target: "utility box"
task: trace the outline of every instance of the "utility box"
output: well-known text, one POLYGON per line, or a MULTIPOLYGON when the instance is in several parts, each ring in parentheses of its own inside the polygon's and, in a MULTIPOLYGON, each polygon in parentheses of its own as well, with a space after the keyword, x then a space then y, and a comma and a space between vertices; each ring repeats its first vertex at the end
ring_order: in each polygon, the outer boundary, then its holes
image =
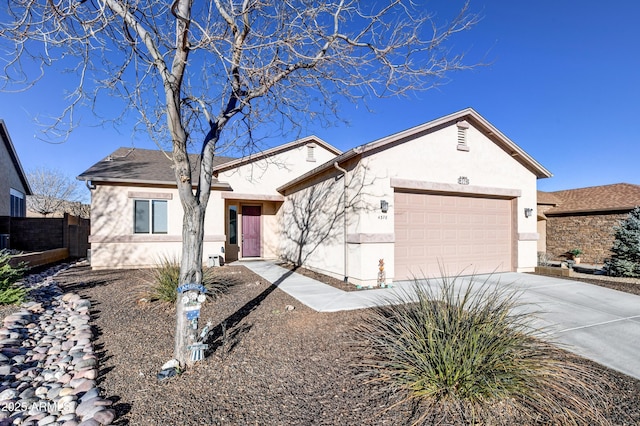
POLYGON ((209 255, 208 258, 208 267, 219 267, 224 265, 224 257, 221 255, 209 255))

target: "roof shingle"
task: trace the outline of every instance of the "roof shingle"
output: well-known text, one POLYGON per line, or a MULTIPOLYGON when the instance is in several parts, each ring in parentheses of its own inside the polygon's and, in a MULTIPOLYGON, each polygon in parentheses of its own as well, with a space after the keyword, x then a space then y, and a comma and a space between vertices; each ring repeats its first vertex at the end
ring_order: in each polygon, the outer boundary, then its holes
MULTIPOLYGON (((624 183, 606 185, 543 193, 539 191, 539 198, 541 193, 548 195, 543 195, 543 200, 549 201, 551 196, 558 200, 557 205, 544 213, 548 215, 570 213, 583 213, 605 211, 612 211, 631 210, 636 206, 640 205, 640 185, 624 183)), ((548 204, 543 202, 539 204, 548 204)))
MULTIPOLYGON (((139 183, 160 184, 175 184, 175 176, 170 158, 171 153, 155 150, 120 147, 106 158, 93 165, 77 177, 81 180, 139 183)), ((197 184, 199 167, 199 156, 195 154, 189 154, 194 184, 197 184)), ((235 160, 235 158, 218 156, 214 158, 214 167, 227 162, 235 160)))

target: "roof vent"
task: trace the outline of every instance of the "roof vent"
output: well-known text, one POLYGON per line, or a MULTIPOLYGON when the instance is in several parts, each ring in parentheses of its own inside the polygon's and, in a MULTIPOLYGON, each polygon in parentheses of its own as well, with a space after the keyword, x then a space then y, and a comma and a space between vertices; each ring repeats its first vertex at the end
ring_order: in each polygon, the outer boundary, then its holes
POLYGON ((309 162, 315 162, 316 160, 315 155, 315 151, 316 145, 312 143, 306 146, 307 148, 307 156, 306 161, 309 162))
POLYGON ((456 123, 457 127, 457 150, 462 151, 469 152, 469 147, 467 143, 467 130, 469 127, 469 123, 463 120, 456 123))

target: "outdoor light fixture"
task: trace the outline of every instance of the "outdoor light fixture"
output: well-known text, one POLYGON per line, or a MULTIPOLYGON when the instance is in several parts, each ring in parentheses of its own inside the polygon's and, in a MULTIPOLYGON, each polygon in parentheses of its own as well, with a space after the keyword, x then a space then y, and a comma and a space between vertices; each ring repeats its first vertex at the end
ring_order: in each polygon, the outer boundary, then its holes
POLYGON ((531 217, 533 213, 533 209, 531 208, 525 208, 524 210, 524 214, 526 218, 527 218, 531 217))
POLYGON ((387 213, 388 211, 388 202, 384 200, 381 200, 380 203, 382 213, 387 213))

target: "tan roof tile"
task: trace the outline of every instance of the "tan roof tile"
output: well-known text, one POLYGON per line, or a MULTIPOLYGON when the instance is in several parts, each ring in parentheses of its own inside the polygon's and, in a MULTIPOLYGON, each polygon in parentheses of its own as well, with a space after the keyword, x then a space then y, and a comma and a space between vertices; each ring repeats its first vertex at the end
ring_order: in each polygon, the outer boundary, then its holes
POLYGON ((553 194, 553 193, 541 191, 537 191, 537 204, 552 205, 556 205, 560 203, 560 199, 553 194))
POLYGON ((566 213, 592 212, 605 211, 628 210, 640 205, 640 185, 624 183, 613 184, 559 191, 548 193, 559 200, 556 206, 546 211, 545 214, 550 215, 566 213))
MULTIPOLYGON (((146 183, 163 184, 175 184, 175 177, 172 162, 167 156, 172 154, 161 151, 135 148, 127 148, 121 147, 105 158, 92 166, 78 177, 81 180, 146 183)), ((199 156, 195 154, 190 154, 190 162, 193 170, 194 184, 197 183, 199 164, 199 156)), ((216 156, 214 160, 214 167, 230 161, 236 158, 216 156)))

